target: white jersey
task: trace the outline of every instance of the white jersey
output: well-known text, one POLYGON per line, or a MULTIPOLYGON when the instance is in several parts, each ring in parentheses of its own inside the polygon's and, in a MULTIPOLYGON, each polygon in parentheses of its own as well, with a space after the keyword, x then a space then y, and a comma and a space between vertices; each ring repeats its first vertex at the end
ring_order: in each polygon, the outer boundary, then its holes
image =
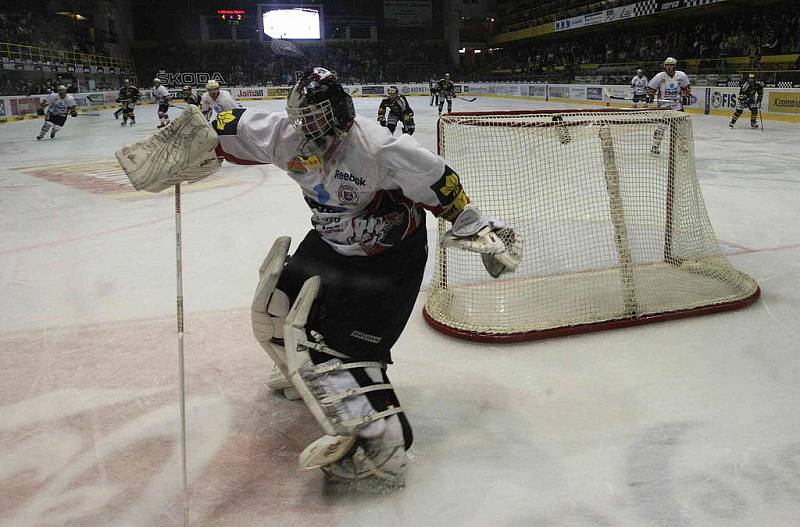
POLYGON ((630 84, 633 90, 633 95, 645 95, 648 84, 648 80, 646 76, 643 75, 641 76, 637 76, 639 75, 633 77, 630 84))
POLYGON ((443 159, 423 147, 409 135, 390 136, 373 120, 357 116, 352 127, 337 145, 329 140, 325 151, 305 141, 290 123, 286 113, 270 113, 260 110, 238 108, 222 112, 212 124, 219 135, 218 151, 229 161, 240 164, 273 164, 282 169, 301 187, 305 200, 312 212, 311 223, 324 240, 337 252, 344 255, 363 256, 379 253, 407 238, 424 224, 424 209, 429 209, 437 215, 451 220, 461 211, 468 201, 457 175, 447 168, 443 159))
POLYGON ((231 110, 240 107, 229 91, 220 89, 217 98, 213 99, 207 91, 201 96, 201 111, 205 113, 212 110, 218 114, 224 111, 231 110))
POLYGON ((155 100, 158 104, 169 104, 171 97, 169 92, 167 88, 162 85, 153 88, 152 95, 155 100))
POLYGON ((690 83, 688 76, 683 71, 675 71, 674 76, 670 77, 665 71, 661 71, 650 80, 649 87, 657 92, 657 98, 663 100, 670 101, 659 103, 659 106, 666 107, 676 110, 683 110, 682 98, 683 91, 689 89, 690 83))
POLYGON ((66 94, 62 99, 58 93, 52 93, 47 95, 45 99, 48 106, 48 113, 52 115, 56 115, 60 116, 67 115, 71 110, 77 106, 75 99, 71 94, 66 94))

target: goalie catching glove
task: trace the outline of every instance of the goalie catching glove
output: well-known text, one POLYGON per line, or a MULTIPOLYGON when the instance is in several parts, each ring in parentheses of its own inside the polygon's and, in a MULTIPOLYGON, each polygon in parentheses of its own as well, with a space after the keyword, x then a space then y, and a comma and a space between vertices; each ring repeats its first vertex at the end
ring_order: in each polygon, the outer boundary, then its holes
POLYGON ((499 220, 485 217, 476 205, 468 204, 454 221, 452 228, 445 233, 442 243, 443 247, 450 247, 480 253, 484 265, 490 275, 496 278, 503 273, 515 271, 521 260, 523 249, 523 239, 521 235, 499 220))
POLYGON ((116 158, 136 190, 144 190, 155 193, 180 183, 197 181, 217 172, 221 163, 214 152, 219 141, 216 133, 196 106, 190 105, 183 113, 170 124, 149 138, 124 147, 115 153, 116 158))

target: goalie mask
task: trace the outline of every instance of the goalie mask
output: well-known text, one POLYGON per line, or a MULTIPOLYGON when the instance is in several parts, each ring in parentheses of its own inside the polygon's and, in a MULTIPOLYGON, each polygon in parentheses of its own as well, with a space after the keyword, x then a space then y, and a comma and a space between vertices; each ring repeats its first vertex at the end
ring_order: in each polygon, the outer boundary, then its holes
POLYGON ((305 72, 292 89, 287 100, 287 111, 291 124, 309 140, 319 139, 327 135, 332 135, 338 131, 347 131, 352 126, 355 115, 352 99, 349 94, 345 91, 332 72, 320 67, 316 67, 305 72))

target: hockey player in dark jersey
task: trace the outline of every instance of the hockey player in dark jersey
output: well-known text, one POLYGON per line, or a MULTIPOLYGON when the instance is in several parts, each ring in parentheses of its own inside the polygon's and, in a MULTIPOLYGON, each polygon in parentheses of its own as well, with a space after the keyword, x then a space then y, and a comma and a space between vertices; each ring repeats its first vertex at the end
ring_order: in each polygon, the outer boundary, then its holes
POLYGON ((415 132, 414 113, 405 96, 399 94, 397 86, 390 86, 388 89, 388 97, 384 98, 379 106, 377 119, 381 126, 387 127, 393 135, 399 121, 403 123, 403 133, 411 135, 415 132), (389 113, 387 119, 386 114, 387 108, 389 113))
POLYGON ((756 80, 755 74, 750 74, 747 81, 741 86, 735 111, 729 124, 729 128, 734 128, 735 124, 743 112, 746 107, 749 107, 751 114, 751 119, 750 123, 751 127, 755 129, 759 127, 757 120, 758 114, 763 97, 763 84, 756 80))
POLYGON ((199 107, 200 105, 200 98, 194 93, 190 85, 185 85, 182 89, 181 96, 186 103, 192 105, 199 107))
POLYGON ((444 78, 438 81, 437 86, 439 94, 438 112, 440 116, 445 102, 447 102, 447 113, 452 112, 452 99, 455 95, 455 88, 454 84, 450 79, 450 74, 446 73, 444 78))
POLYGON ((122 106, 114 112, 115 119, 119 119, 119 114, 122 113, 123 119, 120 126, 125 126, 130 121, 131 126, 135 124, 134 108, 136 103, 140 98, 139 91, 136 87, 132 85, 129 79, 124 79, 123 84, 116 100, 122 106))

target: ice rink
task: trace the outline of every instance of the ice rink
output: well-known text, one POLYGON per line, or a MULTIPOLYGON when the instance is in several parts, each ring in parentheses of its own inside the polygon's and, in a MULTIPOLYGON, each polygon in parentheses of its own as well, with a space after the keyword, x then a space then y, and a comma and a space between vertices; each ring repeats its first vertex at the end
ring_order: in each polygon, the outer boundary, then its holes
MULTIPOLYGON (((298 242, 310 227, 310 214, 296 185, 277 168, 225 165, 219 174, 183 189, 183 264, 185 305, 189 499, 191 525, 238 526, 663 526, 800 526, 800 178, 798 125, 766 121, 766 133, 749 129, 746 113, 733 131, 721 117, 693 116, 698 175, 715 232, 736 266, 760 282, 762 299, 743 310, 606 332, 512 345, 473 344, 437 334, 423 322, 424 287, 407 329, 393 351, 392 379, 416 434, 405 489, 391 493, 364 492, 325 483, 322 472, 296 469, 298 453, 322 433, 304 406, 270 392, 264 384, 271 364, 251 334, 249 308, 261 261, 276 237, 289 234, 298 242)), ((69 120, 55 140, 35 141, 41 120, 0 125, 0 309, 0 526, 181 526, 183 508, 178 417, 178 367, 175 322, 175 252, 173 194, 134 193, 114 159, 115 149, 156 132, 156 107, 137 107, 137 126, 122 128, 109 111, 69 120)), ((435 151, 436 113, 426 98, 414 97, 419 142, 435 151)), ((554 104, 480 97, 474 104, 456 100, 454 110, 556 108, 554 104)), ((379 99, 356 99, 358 114, 374 118, 379 99)), ((282 110, 284 101, 258 101, 243 106, 282 110)), ((435 240, 435 222, 428 218, 429 239, 435 240)))

